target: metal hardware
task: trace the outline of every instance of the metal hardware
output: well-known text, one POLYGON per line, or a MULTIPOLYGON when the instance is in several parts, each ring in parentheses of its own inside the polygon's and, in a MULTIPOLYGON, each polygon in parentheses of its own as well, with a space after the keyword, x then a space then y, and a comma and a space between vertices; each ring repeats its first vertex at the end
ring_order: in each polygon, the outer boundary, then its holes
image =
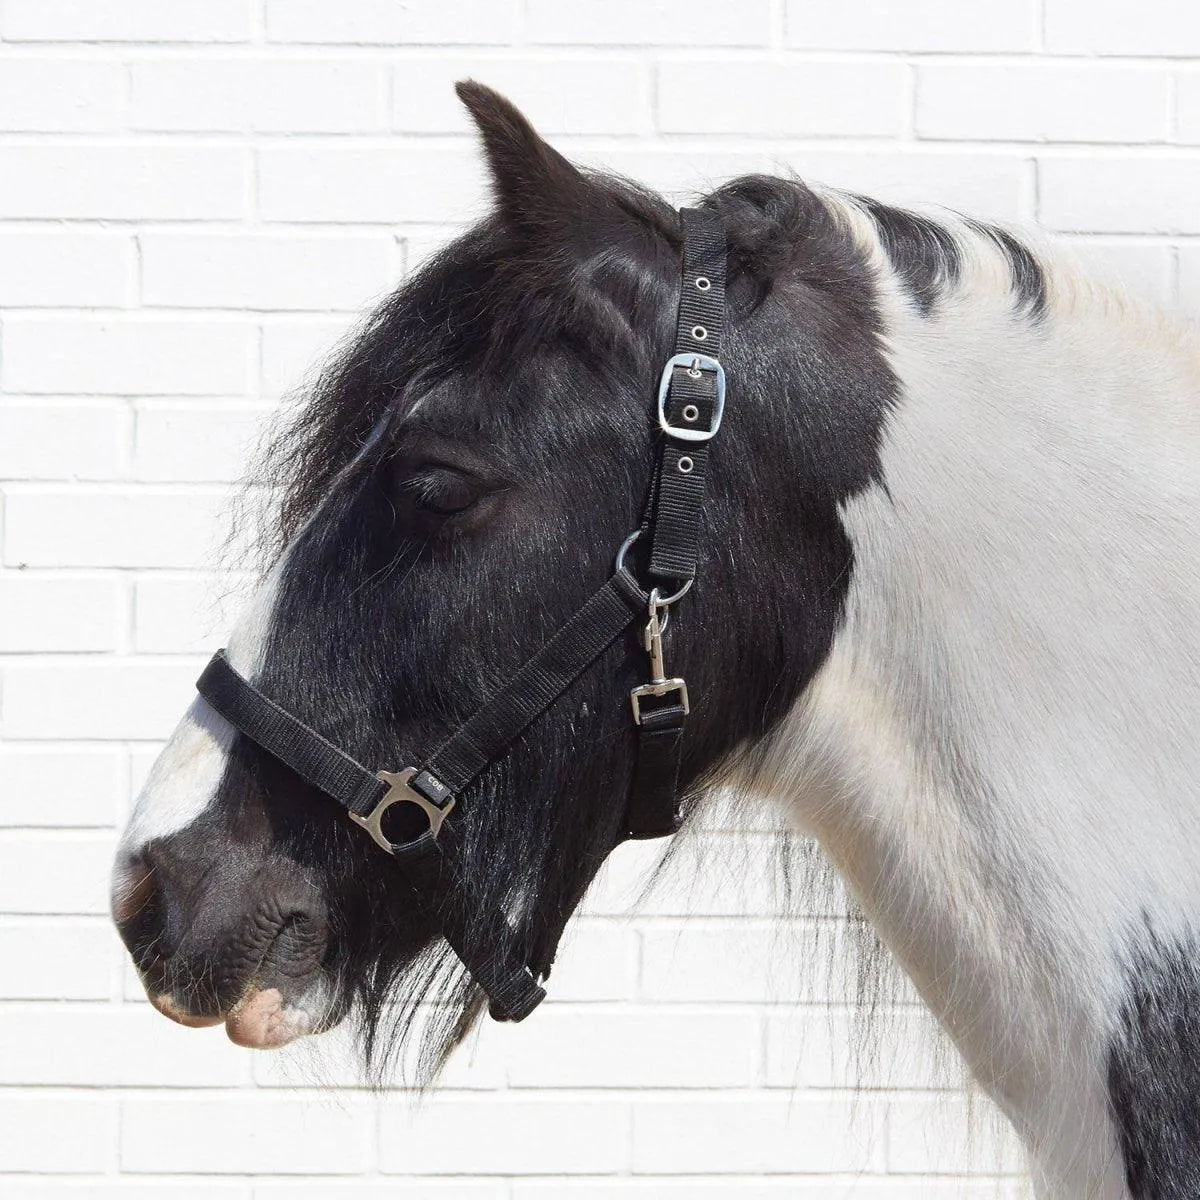
POLYGON ((388 853, 394 854, 399 844, 393 843, 383 834, 382 821, 387 811, 398 803, 414 804, 424 812, 429 822, 429 831, 436 840, 446 816, 454 809, 455 800, 452 795, 441 808, 412 787, 411 780, 418 772, 412 767, 396 772, 381 771, 376 774, 378 778, 389 785, 389 789, 369 814, 363 817, 351 811, 347 814, 357 824, 366 829, 375 842, 388 853))
POLYGON ((660 427, 667 434, 680 440, 702 442, 710 440, 719 430, 724 412, 726 388, 725 373, 722 365, 716 358, 698 353, 680 353, 667 360, 660 378, 658 401, 658 419, 660 427), (667 420, 666 407, 674 370, 679 367, 685 367, 695 377, 706 371, 714 374, 715 386, 715 400, 710 427, 706 429, 692 429, 672 424, 667 420))
POLYGON ((697 289, 703 292, 706 292, 711 289, 711 282, 706 276, 700 276, 695 279, 694 284, 697 289))
POLYGON ((643 644, 650 658, 651 681, 634 688, 630 695, 633 718, 636 724, 641 724, 641 700, 647 696, 658 697, 677 692, 684 714, 690 713, 689 701, 686 683, 682 677, 666 678, 664 668, 662 637, 666 627, 668 602, 661 599, 659 589, 655 588, 650 594, 648 609, 648 621, 643 633, 643 644))
POLYGON ((689 404, 682 409, 682 414, 684 421, 693 422, 697 420, 699 416, 699 410, 697 406, 693 404, 689 404))
POLYGON ((691 335, 696 341, 705 341, 708 336, 708 330, 702 325, 692 326, 691 335))
MULTIPOLYGON (((625 561, 628 551, 641 536, 643 530, 639 529, 634 531, 624 540, 619 549, 615 561, 614 570, 619 572, 625 569, 625 561)), ((686 581, 682 587, 670 596, 657 601, 658 606, 665 609, 674 604, 689 592, 695 580, 690 578, 686 581)), ((665 629, 665 618, 661 628, 665 629)), ((658 589, 653 589, 656 594, 658 589)))
POLYGON ((684 456, 677 461, 677 469, 679 473, 686 474, 690 474, 694 468, 694 462, 690 457, 684 456))

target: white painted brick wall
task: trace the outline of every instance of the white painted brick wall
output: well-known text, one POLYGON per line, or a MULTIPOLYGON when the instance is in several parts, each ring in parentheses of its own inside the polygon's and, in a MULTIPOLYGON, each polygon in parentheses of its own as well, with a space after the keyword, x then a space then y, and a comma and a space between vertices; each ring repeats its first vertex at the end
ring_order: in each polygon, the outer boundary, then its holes
POLYGON ((882 1023, 879 1054, 855 1054, 854 971, 821 915, 776 928, 763 879, 735 877, 756 834, 714 834, 692 882, 685 867, 626 917, 655 848, 622 849, 569 935, 547 1008, 516 1030, 490 1026, 451 1064, 443 1088, 414 1114, 410 1097, 361 1089, 341 1035, 257 1059, 212 1031, 182 1031, 149 1011, 105 917, 107 868, 116 831, 207 650, 219 642, 241 580, 220 570, 230 493, 262 422, 368 306, 486 204, 478 155, 450 84, 470 74, 509 91, 568 154, 674 190, 706 186, 736 172, 785 169, 901 201, 934 200, 1010 221, 1041 221, 1071 252, 1168 307, 1200 312, 1200 62, 1200 7, 1168 0, 650 0, 0 0, 0 964, 0 1193, 8 1200, 752 1200, 955 1200, 1023 1195, 1016 1159, 982 1103, 968 1113, 953 1060, 932 1055, 908 989, 882 1023), (826 948, 810 957, 789 949, 817 930, 826 948))

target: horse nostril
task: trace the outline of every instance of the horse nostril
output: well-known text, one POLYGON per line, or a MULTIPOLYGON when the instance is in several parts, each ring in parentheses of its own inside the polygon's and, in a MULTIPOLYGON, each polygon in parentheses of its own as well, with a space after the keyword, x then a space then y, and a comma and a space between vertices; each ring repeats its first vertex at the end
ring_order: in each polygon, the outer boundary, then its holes
POLYGON ((249 1045, 276 1045, 310 1030, 327 1007, 321 989, 331 942, 328 918, 315 877, 287 858, 267 853, 217 853, 218 840, 207 834, 202 838, 185 834, 152 839, 118 858, 113 879, 112 914, 152 1004, 165 1016, 187 1026, 201 1026, 234 1020, 234 1032, 249 1045))
POLYGON ((112 895, 112 914, 119 933, 139 969, 144 971, 167 955, 162 944, 166 923, 165 905, 152 860, 145 854, 135 854, 119 864, 114 875, 112 895))

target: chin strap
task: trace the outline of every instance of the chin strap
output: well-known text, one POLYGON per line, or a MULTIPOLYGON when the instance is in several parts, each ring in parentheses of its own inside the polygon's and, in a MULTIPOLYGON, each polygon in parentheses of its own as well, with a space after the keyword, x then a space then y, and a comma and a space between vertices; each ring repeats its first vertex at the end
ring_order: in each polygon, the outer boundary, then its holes
POLYGON ((565 915, 533 968, 519 950, 520 939, 502 912, 488 907, 441 849, 437 836, 461 793, 508 749, 630 625, 645 617, 642 640, 650 662, 650 680, 632 690, 631 707, 637 730, 637 756, 625 820, 625 838, 644 838, 668 835, 679 829, 678 774, 689 699, 684 679, 666 676, 662 645, 671 607, 693 587, 702 522, 709 443, 720 428, 725 402, 725 374, 718 358, 723 323, 726 250, 720 219, 702 210, 683 209, 683 276, 675 349, 660 377, 657 413, 661 436, 646 521, 620 548, 614 573, 520 670, 417 766, 374 773, 237 673, 222 650, 215 654, 197 681, 197 690, 220 715, 302 778, 338 802, 399 865, 419 901, 489 999, 492 1017, 519 1022, 546 996, 536 977, 548 974, 565 915), (387 811, 401 802, 421 809, 429 828, 413 840, 392 843, 383 827, 387 811), (630 548, 644 535, 649 536, 649 574, 661 583, 645 591, 624 563, 630 548))

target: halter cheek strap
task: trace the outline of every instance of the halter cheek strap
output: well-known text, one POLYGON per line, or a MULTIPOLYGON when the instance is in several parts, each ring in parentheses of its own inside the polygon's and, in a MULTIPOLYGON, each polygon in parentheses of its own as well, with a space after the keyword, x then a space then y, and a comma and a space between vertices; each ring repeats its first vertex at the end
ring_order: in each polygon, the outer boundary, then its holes
POLYGON ((724 311, 725 239, 719 219, 703 210, 683 209, 683 272, 675 351, 661 372, 656 415, 662 433, 645 521, 622 545, 613 574, 503 688, 490 697, 419 765, 398 771, 371 771, 241 676, 218 650, 197 681, 198 692, 233 726, 343 807, 398 864, 420 902, 489 999, 493 1018, 523 1020, 546 995, 537 978, 547 975, 562 928, 556 928, 540 961, 529 963, 518 950, 519 938, 502 912, 487 907, 442 851, 437 835, 459 797, 629 627, 643 617, 642 643, 649 657, 651 679, 631 692, 632 716, 637 729, 637 755, 625 822, 626 839, 673 834, 679 827, 678 774, 689 699, 685 680, 665 675, 663 644, 669 609, 689 592, 696 573, 709 450, 724 413, 725 379, 719 356, 724 311), (399 802, 418 806, 429 820, 426 832, 409 842, 393 843, 384 832, 384 814, 399 802), (644 588, 625 565, 628 550, 642 537, 648 537, 651 588, 644 588))
POLYGON ((726 244, 720 220, 702 210, 682 209, 683 268, 674 353, 663 369, 658 390, 657 415, 661 434, 652 493, 643 528, 650 536, 649 574, 661 584, 651 590, 643 644, 650 657, 652 680, 632 693, 633 716, 638 728, 638 752, 627 816, 627 837, 641 839, 669 835, 678 829, 680 818, 677 793, 683 734, 690 706, 686 685, 681 678, 667 678, 663 662, 662 636, 669 607, 688 593, 696 576, 710 446, 724 416, 726 380, 719 356, 724 323, 726 244))

